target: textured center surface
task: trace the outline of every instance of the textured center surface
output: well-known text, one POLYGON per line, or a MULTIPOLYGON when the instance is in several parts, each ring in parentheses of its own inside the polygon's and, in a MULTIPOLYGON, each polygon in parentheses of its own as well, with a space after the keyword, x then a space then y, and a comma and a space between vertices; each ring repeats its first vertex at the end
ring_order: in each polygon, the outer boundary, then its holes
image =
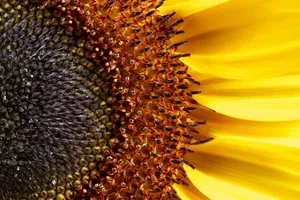
POLYGON ((197 126, 205 124, 205 120, 193 119, 191 112, 196 109, 198 104, 192 95, 201 93, 189 87, 201 84, 188 73, 188 66, 179 60, 191 54, 177 52, 178 48, 187 41, 172 43, 172 38, 184 32, 177 27, 184 21, 175 17, 175 12, 160 16, 158 8, 163 4, 163 0, 34 0, 14 1, 0 0, 0 194, 0 199, 34 199, 79 200, 83 199, 128 200, 158 200, 180 199, 175 190, 174 184, 188 186, 184 165, 196 167, 184 158, 185 153, 194 152, 188 146, 205 143, 211 140, 207 135, 198 133, 197 126))
POLYGON ((35 7, 23 8, 2 16, 0 23, 0 117, 0 198, 28 199, 39 196, 44 198, 55 197, 60 190, 62 194, 67 190, 79 184, 83 177, 82 169, 95 160, 92 149, 99 144, 100 153, 110 135, 108 131, 111 110, 107 104, 108 90, 93 62, 85 58, 83 49, 74 36, 68 35, 62 27, 58 25, 56 18, 49 13, 38 11, 35 7))

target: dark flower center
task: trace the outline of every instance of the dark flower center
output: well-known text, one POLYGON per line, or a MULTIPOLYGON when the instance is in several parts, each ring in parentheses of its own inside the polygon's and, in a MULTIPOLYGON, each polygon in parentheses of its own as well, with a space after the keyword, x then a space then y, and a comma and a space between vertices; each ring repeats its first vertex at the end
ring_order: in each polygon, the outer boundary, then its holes
POLYGON ((0 169, 0 199, 11 198, 19 199, 23 198, 27 199, 35 197, 53 198, 59 194, 72 193, 73 187, 79 186, 84 179, 89 179, 91 175, 84 177, 86 173, 94 170, 94 176, 99 170, 95 162, 107 147, 107 141, 111 137, 112 121, 111 115, 112 111, 109 88, 105 83, 105 73, 100 73, 92 59, 86 58, 87 51, 82 46, 83 40, 79 41, 75 34, 68 34, 65 29, 61 26, 51 10, 42 11, 38 9, 37 5, 23 5, 19 4, 1 12, 0 53, 0 169))
POLYGON ((176 12, 160 16, 157 9, 162 5, 163 1, 147 0, 52 0, 9 1, 0 0, 0 167, 0 199, 105 199, 109 200, 120 199, 179 199, 172 185, 177 184, 187 185, 183 164, 196 168, 182 157, 188 152, 193 152, 186 146, 208 142, 211 138, 200 137, 194 138, 195 127, 206 122, 194 121, 189 114, 196 108, 197 103, 192 96, 200 92, 188 90, 190 84, 200 85, 187 72, 187 67, 179 59, 190 55, 186 53, 176 53, 177 48, 186 42, 171 43, 170 39, 174 36, 183 33, 175 27, 184 21, 172 19, 176 12))

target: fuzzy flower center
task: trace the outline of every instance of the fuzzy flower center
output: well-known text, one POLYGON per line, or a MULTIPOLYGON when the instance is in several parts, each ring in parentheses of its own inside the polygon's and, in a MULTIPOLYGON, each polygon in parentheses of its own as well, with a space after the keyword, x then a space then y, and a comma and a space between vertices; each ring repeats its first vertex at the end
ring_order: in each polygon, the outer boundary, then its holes
POLYGON ((158 9, 164 1, 146 0, 100 0, 0 1, 0 171, 0 197, 16 199, 150 199, 180 199, 171 185, 176 184, 188 185, 183 165, 194 166, 182 157, 188 152, 193 152, 187 146, 205 142, 211 139, 195 140, 193 134, 197 133, 196 126, 206 123, 193 120, 189 113, 196 108, 197 103, 192 96, 200 92, 188 90, 191 84, 200 85, 187 73, 188 67, 178 59, 191 55, 187 53, 176 53, 177 47, 186 42, 172 43, 171 38, 184 32, 176 28, 183 20, 174 19, 175 12, 160 16, 158 9))

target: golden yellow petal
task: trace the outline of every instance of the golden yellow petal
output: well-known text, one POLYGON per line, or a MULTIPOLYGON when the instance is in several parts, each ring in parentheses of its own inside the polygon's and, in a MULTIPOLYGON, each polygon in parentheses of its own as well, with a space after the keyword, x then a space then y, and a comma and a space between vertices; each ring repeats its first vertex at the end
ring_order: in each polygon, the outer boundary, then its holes
POLYGON ((238 97, 223 96, 209 95, 201 94, 203 95, 198 95, 194 98, 200 103, 216 111, 232 117, 250 120, 261 121, 277 121, 300 120, 300 97, 288 97, 269 98, 265 96, 255 97, 238 97))
POLYGON ((253 141, 250 139, 230 137, 232 138, 218 138, 209 143, 193 148, 197 152, 193 155, 188 154, 186 158, 197 166, 197 170, 193 170, 186 167, 189 177, 196 187, 207 196, 212 199, 264 199, 283 199, 296 200, 300 191, 300 171, 299 167, 300 162, 298 156, 300 152, 300 148, 289 147, 282 145, 269 144, 262 141, 253 141), (225 198, 219 198, 223 196, 225 198))
MULTIPOLYGON (((266 79, 242 80, 214 79, 202 80, 199 89, 206 95, 230 96, 243 97, 247 96, 247 98, 251 98, 263 96, 270 97, 268 98, 275 97, 283 97, 290 96, 288 97, 296 96, 300 96, 300 74, 291 74, 287 75, 275 77, 271 77, 266 79)), ((197 75, 193 76, 197 78, 197 75)))
POLYGON ((271 121, 296 120, 300 119, 300 74, 291 74, 287 75, 265 79, 241 80, 208 79, 201 81, 201 87, 197 88, 203 92, 199 95, 195 96, 195 99, 200 103, 218 112, 232 117, 258 121, 271 121))
POLYGON ((185 186, 176 184, 173 185, 174 189, 175 189, 182 200, 208 200, 210 199, 203 194, 188 180, 185 181, 189 184, 189 186, 185 186))
POLYGON ((188 40, 190 41, 179 50, 192 53, 191 58, 183 58, 182 61, 192 68, 197 70, 202 73, 212 74, 219 77, 237 79, 253 79, 261 77, 268 77, 293 72, 300 72, 299 66, 300 62, 299 56, 300 50, 300 40, 299 36, 300 32, 300 1, 290 0, 285 1, 279 0, 264 1, 258 0, 248 0, 243 1, 231 1, 220 5, 195 14, 186 18, 182 27, 187 33, 174 39, 179 40, 188 40))
POLYGON ((277 198, 268 196, 264 194, 256 192, 256 191, 235 185, 236 184, 231 184, 225 181, 222 181, 206 175, 198 170, 196 170, 186 169, 188 173, 188 174, 194 182, 198 183, 198 189, 200 189, 212 200, 251 200, 255 199, 264 200, 278 200, 277 198))
POLYGON ((288 146, 293 147, 300 147, 300 121, 293 121, 269 122, 255 121, 243 120, 230 117, 217 113, 201 110, 192 114, 195 119, 202 120, 206 119, 208 123, 204 126, 199 126, 198 131, 208 136, 216 138, 223 137, 231 138, 232 137, 244 139, 251 139, 251 141, 258 141, 272 144, 276 144, 288 146))
MULTIPOLYGON (((196 155, 188 155, 188 159, 193 159, 198 156, 205 155, 223 157, 233 160, 248 162, 252 165, 259 165, 297 175, 299 175, 300 179, 300 170, 297 165, 300 164, 300 161, 297 156, 300 152, 300 143, 296 147, 292 147, 279 144, 274 144, 270 143, 260 140, 254 139, 250 137, 247 138, 243 137, 224 137, 219 137, 214 139, 213 141, 201 146, 201 145, 193 147, 193 150, 197 151, 196 155)), ((203 161, 194 161, 200 165, 203 161)), ((197 169, 202 169, 202 166, 198 166, 200 167, 197 169)))
MULTIPOLYGON (((197 166, 197 171, 186 167, 187 173, 195 187, 209 198, 218 200, 235 199, 239 200, 254 199, 280 199, 297 200, 300 192, 300 173, 298 156, 300 152, 300 139, 299 135, 300 125, 300 67, 300 40, 299 36, 300 30, 300 1, 292 0, 283 1, 279 0, 262 1, 258 0, 234 0, 204 9, 197 13, 185 18, 185 23, 182 28, 187 34, 177 37, 175 41, 188 39, 189 43, 179 49, 183 52, 192 52, 192 57, 182 59, 190 68, 201 74, 206 74, 205 78, 194 76, 201 81, 203 87, 197 88, 202 90, 202 94, 195 97, 198 102, 209 108, 215 110, 220 113, 196 111, 193 115, 199 119, 207 119, 207 125, 199 128, 200 132, 214 136, 215 140, 209 143, 195 148, 196 154, 188 154, 186 158, 197 166), (215 77, 227 78, 220 79, 215 77)), ((185 14, 183 3, 178 3, 178 7, 182 16, 186 16, 195 9, 189 6, 185 14)), ((190 196, 181 188, 176 188, 185 197, 191 199, 197 199, 196 195, 190 196)))
POLYGON ((228 0, 200 0, 202 1, 196 0, 184 0, 186 1, 178 0, 166 0, 163 5, 160 9, 160 13, 166 14, 164 13, 170 13, 174 11, 176 11, 177 15, 177 17, 184 17, 212 7, 219 5, 225 2, 230 1, 228 0))

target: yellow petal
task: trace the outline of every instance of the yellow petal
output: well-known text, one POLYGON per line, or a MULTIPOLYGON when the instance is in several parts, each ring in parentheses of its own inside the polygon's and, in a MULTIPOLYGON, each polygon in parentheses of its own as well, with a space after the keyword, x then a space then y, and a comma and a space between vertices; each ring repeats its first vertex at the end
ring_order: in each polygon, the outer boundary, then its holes
POLYGON ((202 91, 201 95, 196 95, 195 98, 198 102, 218 112, 232 117, 237 118, 259 121, 277 121, 296 120, 300 119, 300 74, 291 74, 286 76, 263 79, 246 80, 242 81, 214 79, 202 80, 202 85, 197 89, 202 91))
POLYGON ((212 74, 219 77, 237 79, 252 79, 262 77, 267 77, 294 72, 300 72, 299 66, 300 62, 299 56, 300 50, 300 40, 299 36, 300 32, 300 1, 286 0, 288 1, 276 0, 265 1, 257 0, 248 0, 243 1, 231 1, 187 17, 182 28, 187 33, 174 39, 179 40, 189 40, 189 42, 180 49, 180 51, 191 52, 192 56, 189 58, 183 58, 182 61, 192 68, 197 70, 202 73, 212 74))
POLYGON ((217 138, 222 137, 230 138, 234 137, 243 140, 251 139, 251 141, 258 141, 273 144, 283 145, 287 146, 300 148, 300 121, 293 121, 271 122, 252 121, 237 119, 222 115, 218 113, 213 113, 207 111, 193 112, 193 116, 197 119, 202 120, 206 119, 207 123, 205 126, 199 126, 197 130, 208 137, 212 137, 217 138))
POLYGON ((172 11, 176 11, 178 17, 184 17, 203 10, 216 6, 225 2, 230 1, 228 0, 200 0, 202 1, 196 0, 184 0, 186 1, 178 0, 168 0, 164 2, 163 6, 159 9, 161 11, 159 12, 164 14, 168 13, 171 13, 172 11))
MULTIPOLYGON (((269 98, 274 97, 285 97, 290 96, 288 97, 296 96, 294 97, 300 96, 300 74, 290 74, 288 75, 268 78, 266 79, 244 80, 237 80, 215 79, 207 79, 201 81, 201 87, 198 88, 206 95, 230 96, 243 97, 251 98, 264 96, 269 98)), ((197 75, 193 77, 197 78, 197 75)))
MULTIPOLYGON (((194 146, 193 149, 197 152, 196 155, 203 156, 211 156, 222 157, 233 161, 246 162, 251 164, 249 165, 256 165, 276 170, 283 171, 287 173, 293 174, 300 177, 300 170, 297 165, 300 164, 300 160, 298 159, 297 154, 300 153, 300 144, 296 147, 291 147, 279 144, 274 144, 263 141, 265 140, 254 139, 250 137, 246 138, 242 137, 227 137, 221 136, 204 145, 194 146)), ((204 160, 194 161, 199 165, 199 169, 203 169, 201 163, 204 160)), ((188 154, 188 159, 192 160, 196 156, 192 154, 188 154)), ((207 170, 205 167, 203 170, 207 170)))
POLYGON ((225 114, 232 117, 251 120, 262 121, 277 121, 300 120, 300 111, 299 113, 300 105, 300 97, 291 97, 273 98, 269 98, 259 97, 255 98, 247 99, 247 97, 243 98, 229 97, 206 95, 197 95, 195 98, 198 102, 208 107, 213 109, 218 112, 225 114))
POLYGON ((190 185, 188 186, 186 186, 175 184, 173 186, 176 191, 182 200, 208 200, 210 199, 203 194, 188 180, 185 181, 190 185))
POLYGON ((212 199, 221 199, 219 197, 224 196, 222 199, 274 199, 283 199, 296 200, 300 191, 300 171, 299 167, 300 162, 298 156, 300 152, 300 148, 295 148, 278 145, 270 144, 263 142, 234 138, 222 138, 216 139, 209 143, 195 147, 196 153, 187 155, 186 159, 195 164, 198 170, 193 170, 186 168, 189 177, 196 187, 207 196, 212 199))
POLYGON ((203 173, 197 170, 192 171, 191 169, 186 169, 188 173, 189 176, 192 177, 191 179, 198 183, 198 189, 206 193, 209 198, 213 200, 251 200, 255 199, 264 200, 279 200, 279 199, 262 194, 249 189, 245 188, 216 179, 206 175, 203 173))

